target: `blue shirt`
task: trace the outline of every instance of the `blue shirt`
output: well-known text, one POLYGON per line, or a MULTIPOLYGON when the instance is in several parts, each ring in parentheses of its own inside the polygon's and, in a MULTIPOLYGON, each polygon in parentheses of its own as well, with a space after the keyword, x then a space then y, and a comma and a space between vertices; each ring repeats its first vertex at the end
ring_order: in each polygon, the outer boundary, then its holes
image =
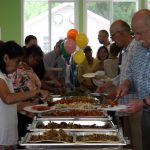
POLYGON ((133 86, 136 93, 139 99, 142 99, 148 97, 146 96, 150 96, 150 48, 144 48, 140 42, 137 45, 136 50, 133 57, 131 62, 127 71, 127 75, 124 77, 129 80, 130 80, 132 86, 133 86))

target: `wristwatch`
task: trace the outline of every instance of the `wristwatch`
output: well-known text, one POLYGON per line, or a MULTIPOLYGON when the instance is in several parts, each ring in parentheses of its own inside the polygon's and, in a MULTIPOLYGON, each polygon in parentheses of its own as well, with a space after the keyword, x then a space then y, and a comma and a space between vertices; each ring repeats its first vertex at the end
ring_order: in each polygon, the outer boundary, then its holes
POLYGON ((143 99, 143 105, 144 103, 143 107, 144 111, 149 112, 150 112, 150 107, 146 101, 146 99, 143 99))

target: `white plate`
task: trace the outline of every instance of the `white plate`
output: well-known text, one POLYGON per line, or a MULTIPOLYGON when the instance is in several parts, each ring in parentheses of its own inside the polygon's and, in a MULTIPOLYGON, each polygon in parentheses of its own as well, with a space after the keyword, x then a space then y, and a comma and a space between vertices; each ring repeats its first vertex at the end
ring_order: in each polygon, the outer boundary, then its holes
POLYGON ((95 77, 95 73, 87 73, 81 76, 84 76, 82 77, 89 78, 94 78, 95 77))
POLYGON ((54 94, 50 95, 52 98, 57 98, 62 96, 60 95, 52 95, 54 94))
POLYGON ((50 109, 46 110, 42 110, 40 111, 33 109, 33 106, 49 106, 46 104, 38 104, 40 105, 35 105, 24 107, 24 110, 28 112, 35 113, 41 113, 45 112, 50 111, 50 109))
POLYGON ((93 96, 102 96, 100 95, 108 96, 108 93, 89 93, 93 96))
POLYGON ((49 70, 54 71, 62 71, 64 69, 62 68, 58 68, 52 67, 54 68, 49 68, 49 70))
POLYGON ((90 93, 90 95, 95 96, 100 96, 102 94, 98 93, 90 93))
POLYGON ((92 80, 94 84, 94 85, 99 86, 105 83, 105 82, 100 80, 96 80, 94 77, 92 80))
POLYGON ((117 111, 122 110, 127 108, 127 106, 125 105, 116 105, 118 106, 104 108, 100 108, 101 110, 108 111, 117 111))

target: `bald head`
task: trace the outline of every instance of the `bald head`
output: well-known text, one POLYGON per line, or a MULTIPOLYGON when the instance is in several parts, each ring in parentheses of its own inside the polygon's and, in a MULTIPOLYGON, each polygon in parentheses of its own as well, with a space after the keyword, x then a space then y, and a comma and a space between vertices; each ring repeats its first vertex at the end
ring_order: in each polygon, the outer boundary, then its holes
POLYGON ((110 33, 112 34, 118 31, 123 31, 131 33, 130 32, 130 27, 125 21, 121 20, 116 20, 116 21, 112 23, 110 29, 110 33))
POLYGON ((134 32, 136 40, 141 41, 144 45, 146 47, 150 47, 150 10, 146 9, 142 9, 140 10, 133 15, 135 16, 133 16, 131 24, 133 32, 134 32))
POLYGON ((132 26, 136 23, 138 23, 143 22, 146 26, 150 27, 150 10, 146 9, 142 9, 140 10, 134 14, 133 18, 132 19, 132 26))
POLYGON ((110 31, 111 37, 114 42, 120 47, 124 47, 128 46, 128 45, 132 39, 130 32, 130 26, 125 21, 121 20, 117 20, 111 24, 110 31))

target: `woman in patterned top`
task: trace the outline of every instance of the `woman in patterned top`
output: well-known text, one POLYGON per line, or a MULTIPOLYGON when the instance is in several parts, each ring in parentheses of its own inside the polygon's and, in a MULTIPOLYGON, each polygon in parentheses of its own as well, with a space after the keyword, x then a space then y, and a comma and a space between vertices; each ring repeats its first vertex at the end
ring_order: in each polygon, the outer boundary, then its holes
POLYGON ((20 61, 22 54, 22 49, 18 44, 13 41, 8 41, 1 47, 0 52, 0 100, 0 121, 0 149, 6 150, 7 149, 16 149, 16 145, 18 140, 17 125, 17 110, 16 103, 30 99, 35 97, 39 97, 39 95, 42 95, 45 99, 48 95, 48 93, 49 92, 38 89, 25 92, 22 92, 14 93, 14 89, 11 81, 8 75, 9 74, 11 74, 16 71, 18 65, 20 61))

